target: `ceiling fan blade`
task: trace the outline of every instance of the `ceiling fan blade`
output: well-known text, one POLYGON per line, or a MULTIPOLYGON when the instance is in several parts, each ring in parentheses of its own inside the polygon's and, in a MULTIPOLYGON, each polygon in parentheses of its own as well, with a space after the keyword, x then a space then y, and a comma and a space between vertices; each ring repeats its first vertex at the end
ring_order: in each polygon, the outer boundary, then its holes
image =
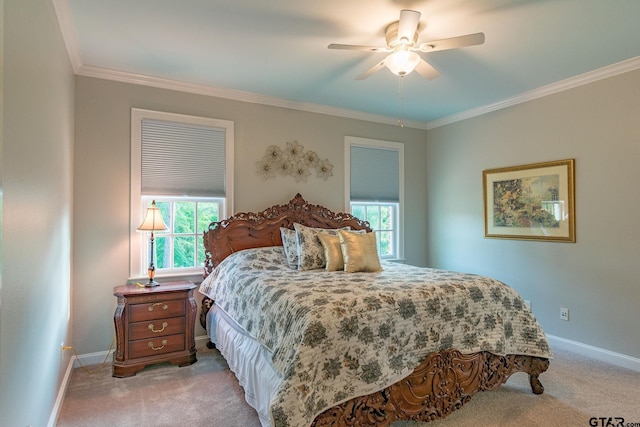
POLYGON ((420 60, 416 67, 415 66, 415 71, 423 77, 428 80, 432 80, 438 77, 441 74, 435 68, 428 63, 422 59, 420 60))
POLYGON ((330 49, 353 50, 359 51, 378 52, 388 52, 391 50, 386 47, 366 46, 357 45, 339 44, 329 44, 328 47, 330 49))
POLYGON ((356 80, 363 80, 367 78, 383 68, 384 66, 384 60, 378 63, 358 76, 357 75, 356 80))
POLYGON ((481 32, 472 34, 427 42, 421 44, 419 48, 422 52, 432 52, 464 47, 483 44, 485 40, 485 35, 481 32))
POLYGON ((398 40, 406 39, 408 43, 415 39, 414 38, 415 33, 418 27, 420 17, 422 13, 412 10, 404 9, 400 11, 400 16, 398 26, 398 40))

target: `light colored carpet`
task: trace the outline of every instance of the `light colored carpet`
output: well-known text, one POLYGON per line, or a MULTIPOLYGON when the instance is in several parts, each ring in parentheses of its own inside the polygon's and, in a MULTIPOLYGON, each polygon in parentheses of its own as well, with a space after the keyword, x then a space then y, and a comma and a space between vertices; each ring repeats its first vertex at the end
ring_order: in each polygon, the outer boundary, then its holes
MULTIPOLYGON (((165 363, 148 367, 132 378, 120 379, 111 377, 111 366, 104 367, 91 374, 77 368, 73 372, 57 425, 61 427, 194 426, 233 427, 259 427, 259 421, 254 411, 245 402, 242 390, 218 351, 198 347, 198 362, 191 366, 180 368, 165 363)), ((518 373, 511 377, 507 383, 495 391, 477 394, 470 402, 445 419, 429 423, 401 422, 393 423, 393 427, 414 427, 426 425, 434 427, 523 426, 589 426, 591 417, 612 418, 613 425, 618 425, 614 417, 623 417, 625 423, 640 426, 640 373, 606 364, 565 351, 554 349, 555 357, 548 370, 540 378, 546 390, 543 395, 532 395, 526 374, 518 373)))
POLYGON ((196 364, 185 367, 177 367, 167 363, 151 365, 130 378, 113 378, 110 365, 96 370, 89 366, 90 374, 79 368, 74 369, 61 410, 57 426, 74 427, 202 426, 247 427, 260 426, 257 414, 244 400, 244 393, 223 357, 215 350, 210 350, 203 346, 198 348, 196 364))

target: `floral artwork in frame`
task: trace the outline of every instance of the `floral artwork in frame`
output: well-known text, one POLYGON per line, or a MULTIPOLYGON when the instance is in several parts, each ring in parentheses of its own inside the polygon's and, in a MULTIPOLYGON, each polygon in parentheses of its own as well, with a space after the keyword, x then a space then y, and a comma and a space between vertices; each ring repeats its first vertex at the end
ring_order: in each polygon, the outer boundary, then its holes
POLYGON ((574 172, 574 159, 555 161, 487 170, 483 171, 484 217, 485 237, 494 238, 570 242, 575 242, 574 172))

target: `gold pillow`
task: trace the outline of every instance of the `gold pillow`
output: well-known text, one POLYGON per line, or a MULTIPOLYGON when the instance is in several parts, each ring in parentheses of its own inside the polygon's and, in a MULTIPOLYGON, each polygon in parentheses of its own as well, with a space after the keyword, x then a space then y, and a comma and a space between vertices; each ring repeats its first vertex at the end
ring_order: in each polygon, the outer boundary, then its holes
POLYGON ((344 266, 342 250, 339 236, 321 233, 317 235, 323 247, 326 264, 326 271, 339 271, 344 270, 344 266))
POLYGON ((344 270, 348 272, 373 272, 382 270, 376 247, 376 237, 374 232, 361 234, 339 230, 338 232, 343 256, 344 266, 344 270))

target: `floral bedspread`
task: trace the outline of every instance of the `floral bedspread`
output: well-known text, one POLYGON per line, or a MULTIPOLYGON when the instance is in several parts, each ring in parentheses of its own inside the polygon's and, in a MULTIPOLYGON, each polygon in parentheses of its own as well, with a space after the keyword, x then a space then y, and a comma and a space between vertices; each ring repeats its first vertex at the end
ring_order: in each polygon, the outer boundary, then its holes
POLYGON ((324 410, 354 397, 369 394, 382 389, 409 375, 430 352, 454 348, 464 353, 487 351, 500 355, 520 354, 551 358, 550 348, 543 331, 521 297, 512 289, 499 281, 482 276, 383 262, 383 271, 375 273, 328 272, 324 270, 298 271, 288 268, 282 246, 240 251, 229 256, 203 281, 199 291, 211 298, 253 337, 273 352, 273 365, 285 378, 271 404, 272 424, 277 427, 306 427, 324 410))

